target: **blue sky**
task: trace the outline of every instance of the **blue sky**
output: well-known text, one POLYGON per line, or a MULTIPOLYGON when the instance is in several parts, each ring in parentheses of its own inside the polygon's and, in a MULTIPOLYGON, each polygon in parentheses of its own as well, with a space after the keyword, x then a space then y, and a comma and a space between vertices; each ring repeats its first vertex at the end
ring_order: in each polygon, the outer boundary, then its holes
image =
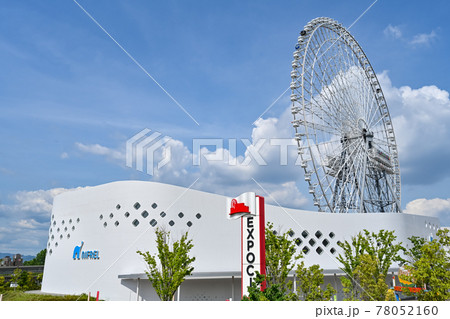
MULTIPOLYGON (((252 181, 253 176, 281 205, 311 209, 312 203, 298 166, 277 167, 267 153, 269 165, 262 168, 252 166, 246 171, 212 162, 200 167, 192 167, 192 140, 198 138, 223 138, 226 152, 229 139, 248 139, 255 144, 258 137, 290 138, 293 134, 288 113, 289 93, 285 94, 255 123, 258 118, 289 86, 292 56, 298 33, 308 21, 319 16, 328 16, 349 27, 374 1, 160 1, 78 0, 79 4, 188 112, 189 116, 72 0, 22 1, 4 1, 0 2, 0 54, 2 68, 0 82, 0 252, 34 254, 45 247, 53 196, 66 190, 128 179, 153 180, 186 186, 223 194, 238 195, 243 190, 263 191, 252 181), (125 166, 125 142, 145 127, 171 137, 172 162, 152 177, 125 166)), ((450 226, 450 135, 449 64, 448 55, 450 48, 448 18, 450 7, 449 1, 387 1, 379 0, 349 30, 363 48, 379 77, 392 117, 399 147, 402 176, 402 206, 408 213, 423 213, 440 217, 443 225, 450 226)), ((238 155, 245 155, 245 146, 238 140, 238 155)))

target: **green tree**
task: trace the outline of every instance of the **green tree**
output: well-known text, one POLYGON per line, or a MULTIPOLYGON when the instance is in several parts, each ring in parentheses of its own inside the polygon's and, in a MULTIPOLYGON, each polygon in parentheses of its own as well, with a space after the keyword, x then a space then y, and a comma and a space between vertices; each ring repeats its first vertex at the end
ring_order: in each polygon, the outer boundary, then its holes
MULTIPOLYGON (((413 244, 412 249, 408 252, 408 256, 415 256, 403 267, 408 271, 410 275, 408 279, 416 284, 417 287, 425 287, 426 289, 420 291, 417 295, 418 300, 429 301, 441 301, 450 299, 450 238, 448 229, 440 229, 437 233, 435 239, 429 242, 422 240, 417 240, 417 238, 410 239, 413 244)), ((409 290, 405 290, 405 293, 409 294, 409 290)))
POLYGON ((342 265, 341 269, 347 274, 341 278, 343 290, 346 295, 345 300, 364 300, 369 297, 372 300, 386 300, 386 294, 389 290, 383 288, 380 279, 386 280, 389 268, 393 262, 404 262, 404 259, 400 256, 400 252, 405 251, 401 243, 396 243, 396 238, 394 231, 380 230, 378 233, 370 232, 365 229, 352 238, 350 242, 339 243, 339 246, 344 250, 343 255, 340 254, 337 258, 342 265), (375 294, 363 287, 373 286, 374 282, 378 284, 375 294), (370 262, 370 265, 361 265, 363 261, 370 262), (382 295, 378 294, 385 291, 382 295))
POLYGON ((17 284, 19 285, 19 289, 22 290, 36 290, 40 289, 40 283, 39 278, 42 278, 42 274, 35 274, 31 272, 26 271, 22 271, 19 276, 17 280, 17 284))
MULTIPOLYGON (((21 277, 23 271, 19 268, 16 268, 11 276, 11 280, 10 283, 16 284, 18 285, 19 278, 21 277)), ((14 287, 14 291, 16 288, 17 287, 14 287)))
POLYGON ((0 293, 4 291, 6 285, 5 278, 4 276, 0 276, 0 293))
POLYGON ((279 234, 275 231, 272 223, 268 222, 265 231, 265 250, 266 272, 265 276, 258 273, 248 290, 248 296, 244 296, 242 300, 248 300, 257 301, 255 300, 274 301, 287 300, 291 297, 291 293, 287 293, 292 289, 292 281, 287 279, 290 272, 294 269, 296 261, 303 256, 300 254, 296 255, 296 246, 294 241, 289 239, 290 229, 284 233, 279 234), (265 291, 261 291, 261 285, 265 280, 266 286, 265 291))
POLYGON ((192 240, 188 240, 188 233, 186 232, 179 241, 174 242, 171 250, 169 242, 170 233, 160 229, 156 229, 156 239, 158 254, 153 256, 148 252, 137 251, 138 254, 142 256, 147 264, 149 269, 146 273, 161 301, 168 301, 172 300, 175 293, 178 288, 185 279, 185 277, 191 275, 194 269, 191 265, 195 260, 195 257, 190 258, 189 253, 193 246, 192 240))
POLYGON ((388 297, 388 292, 389 288, 386 282, 386 276, 381 273, 377 271, 377 263, 378 265, 377 257, 369 254, 364 254, 360 256, 360 263, 353 272, 353 276, 356 282, 358 282, 363 293, 360 293, 360 299, 364 301, 384 301, 393 300, 394 295, 390 294, 388 297))
POLYGON ((283 292, 280 284, 273 284, 267 287, 261 292, 261 284, 266 280, 266 276, 263 275, 256 271, 256 278, 252 282, 248 290, 248 295, 243 296, 242 301, 280 301, 289 300, 289 297, 283 292))
POLYGON ((418 261, 422 256, 422 248, 423 246, 426 242, 425 238, 417 236, 413 236, 408 238, 412 245, 411 248, 408 249, 404 252, 407 257, 406 263, 411 265, 418 261))
POLYGON ((341 282, 343 287, 343 291, 346 297, 345 300, 358 300, 359 294, 357 281, 353 277, 353 273, 356 268, 360 263, 360 256, 364 250, 364 239, 361 233, 357 233, 359 235, 351 237, 350 242, 346 241, 344 243, 340 242, 338 244, 343 250, 343 255, 339 254, 337 260, 342 264, 341 271, 342 269, 347 276, 341 277, 341 282))
POLYGON ((39 288, 36 282, 36 275, 31 272, 26 271, 22 271, 22 272, 19 277, 17 283, 19 286, 20 290, 34 290, 39 288))
POLYGON ((47 251, 48 250, 44 249, 37 254, 35 258, 29 261, 25 261, 24 264, 25 265, 44 265, 45 263, 45 259, 47 251))
POLYGON ((289 239, 290 230, 282 234, 278 234, 273 228, 273 224, 269 222, 267 225, 265 232, 265 248, 266 270, 266 286, 270 287, 277 284, 279 290, 284 294, 287 290, 289 282, 287 280, 288 274, 294 269, 296 260, 302 257, 301 254, 296 255, 296 246, 294 241, 289 239))
POLYGON ((303 261, 297 266, 296 273, 296 277, 298 281, 297 286, 297 295, 292 299, 296 300, 315 301, 326 301, 331 299, 334 294, 336 294, 336 291, 329 283, 325 289, 322 288, 324 281, 323 269, 321 269, 319 265, 316 264, 309 267, 305 267, 303 261))

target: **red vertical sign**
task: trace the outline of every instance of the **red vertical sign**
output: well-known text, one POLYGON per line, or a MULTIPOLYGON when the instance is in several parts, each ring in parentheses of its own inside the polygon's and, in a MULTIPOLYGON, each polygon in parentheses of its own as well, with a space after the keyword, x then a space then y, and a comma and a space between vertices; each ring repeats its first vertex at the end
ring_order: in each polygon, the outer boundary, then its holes
MULTIPOLYGON (((250 215, 241 218, 241 272, 242 276, 241 283, 241 296, 248 295, 248 288, 256 277, 256 270, 261 274, 265 275, 265 220, 264 197, 256 196, 255 201, 255 211, 250 215)), ((266 289, 266 284, 264 281, 261 285, 261 290, 266 289)))

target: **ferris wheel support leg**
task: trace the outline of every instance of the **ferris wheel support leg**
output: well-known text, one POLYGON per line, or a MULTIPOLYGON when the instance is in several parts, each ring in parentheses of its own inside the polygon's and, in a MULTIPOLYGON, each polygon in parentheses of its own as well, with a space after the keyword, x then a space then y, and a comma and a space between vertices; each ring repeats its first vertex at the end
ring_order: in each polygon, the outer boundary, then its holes
POLYGON ((365 149, 364 160, 362 174, 363 172, 363 178, 361 188, 360 201, 361 201, 360 205, 360 209, 359 213, 366 212, 364 206, 364 193, 366 181, 366 175, 367 157, 367 144, 366 142, 365 149))
POLYGON ((395 199, 396 205, 398 209, 399 214, 400 213, 403 213, 400 203, 397 197, 396 197, 393 189, 388 178, 387 177, 386 181, 389 188, 395 199))

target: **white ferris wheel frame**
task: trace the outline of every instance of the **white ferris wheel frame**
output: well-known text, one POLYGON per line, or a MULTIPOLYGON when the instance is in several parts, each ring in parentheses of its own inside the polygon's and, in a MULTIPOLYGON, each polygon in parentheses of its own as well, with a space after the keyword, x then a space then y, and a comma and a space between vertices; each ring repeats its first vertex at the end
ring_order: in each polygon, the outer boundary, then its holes
POLYGON ((392 122, 384 95, 375 73, 367 57, 360 46, 349 32, 335 20, 321 17, 310 21, 300 33, 294 54, 291 75, 291 109, 294 119, 293 123, 298 149, 305 175, 305 179, 309 184, 309 190, 319 211, 341 213, 401 212, 401 193, 400 170, 397 146, 392 122))

